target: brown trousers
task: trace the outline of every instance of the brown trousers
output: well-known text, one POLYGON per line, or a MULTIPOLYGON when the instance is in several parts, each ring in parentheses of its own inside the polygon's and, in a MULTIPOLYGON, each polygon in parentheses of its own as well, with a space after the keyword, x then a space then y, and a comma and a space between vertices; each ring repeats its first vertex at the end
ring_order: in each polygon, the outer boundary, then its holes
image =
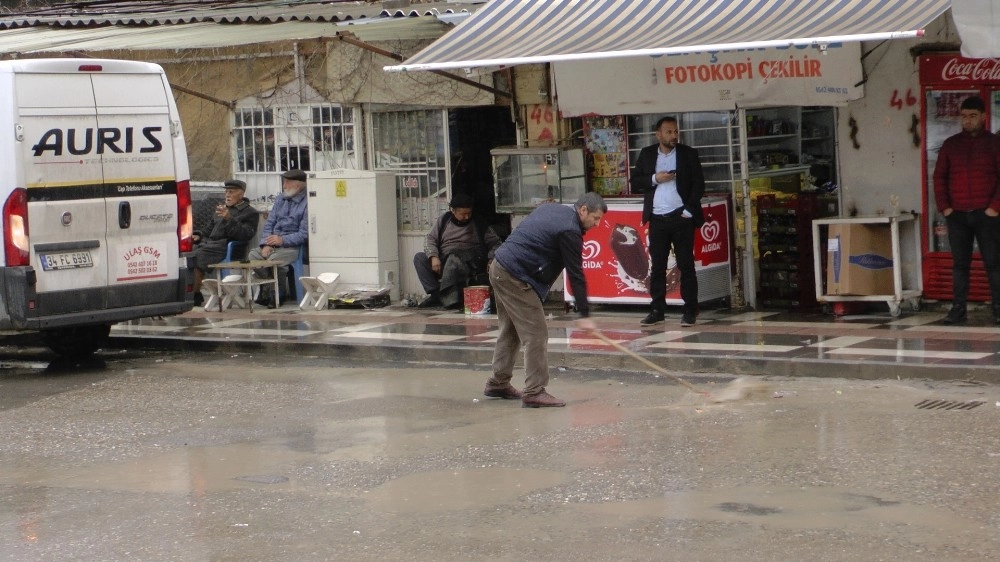
POLYGON ((549 379, 547 356, 548 332, 542 302, 530 285, 513 277, 497 262, 493 262, 490 272, 490 281, 493 288, 499 322, 499 335, 496 343, 492 365, 493 375, 486 384, 490 387, 501 387, 509 383, 512 377, 517 354, 523 343, 524 351, 525 379, 524 396, 532 396, 544 392, 549 379))

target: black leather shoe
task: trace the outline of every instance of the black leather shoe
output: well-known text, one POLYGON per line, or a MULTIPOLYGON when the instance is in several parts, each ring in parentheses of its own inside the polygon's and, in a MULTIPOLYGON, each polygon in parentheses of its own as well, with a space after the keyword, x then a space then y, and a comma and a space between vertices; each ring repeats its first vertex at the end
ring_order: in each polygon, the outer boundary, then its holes
POLYGON ((199 291, 193 294, 193 306, 198 307, 203 306, 204 302, 204 295, 199 291))
POLYGON ((647 316, 640 321, 640 326, 649 326, 661 323, 664 321, 664 312, 654 310, 650 312, 647 316))
POLYGON ((958 324, 966 322, 967 318, 966 308, 953 306, 945 317, 943 321, 946 324, 958 324))

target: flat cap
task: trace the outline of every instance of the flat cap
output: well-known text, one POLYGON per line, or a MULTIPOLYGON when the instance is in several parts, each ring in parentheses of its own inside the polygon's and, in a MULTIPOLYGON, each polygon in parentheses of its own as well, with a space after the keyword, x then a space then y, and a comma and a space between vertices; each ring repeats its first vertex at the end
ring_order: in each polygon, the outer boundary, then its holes
POLYGON ((235 179, 229 179, 224 182, 225 189, 231 189, 229 188, 238 189, 244 191, 246 190, 246 183, 243 181, 235 179))
POLYGON ((288 179, 300 181, 306 181, 307 177, 305 172, 301 170, 297 169, 293 169, 285 172, 282 175, 283 178, 288 179))

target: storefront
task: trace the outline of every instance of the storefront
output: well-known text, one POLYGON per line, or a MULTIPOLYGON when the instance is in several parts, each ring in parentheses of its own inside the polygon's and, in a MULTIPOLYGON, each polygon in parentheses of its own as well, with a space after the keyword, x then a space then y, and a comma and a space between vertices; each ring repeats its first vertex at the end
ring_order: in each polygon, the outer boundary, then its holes
POLYGON ((722 3, 707 11, 685 10, 686 1, 646 1, 623 4, 609 1, 595 2, 585 11, 566 3, 499 3, 485 7, 469 21, 402 64, 385 69, 404 71, 550 63, 553 103, 562 117, 580 117, 589 151, 588 170, 592 188, 605 194, 616 211, 640 201, 626 190, 632 157, 642 146, 653 143, 652 125, 662 115, 678 116, 682 142, 698 148, 708 181, 706 202, 718 197, 730 204, 734 304, 757 305, 758 296, 769 297, 772 305, 799 306, 805 297, 815 297, 811 279, 788 279, 794 270, 811 270, 811 240, 793 241, 811 235, 808 223, 813 217, 840 213, 840 201, 821 192, 839 183, 836 109, 864 96, 861 41, 914 37, 949 7, 945 1, 895 2, 770 3, 750 0, 722 3), (762 268, 766 255, 779 256, 777 263, 791 262, 790 268, 771 275, 762 268), (765 283, 796 291, 767 293, 765 283), (758 226, 763 215, 769 217, 767 236, 758 226), (757 207, 758 196, 765 195, 766 206, 757 207), (491 33, 500 29, 517 29, 515 33, 491 33), (783 213, 786 220, 769 220, 783 213))

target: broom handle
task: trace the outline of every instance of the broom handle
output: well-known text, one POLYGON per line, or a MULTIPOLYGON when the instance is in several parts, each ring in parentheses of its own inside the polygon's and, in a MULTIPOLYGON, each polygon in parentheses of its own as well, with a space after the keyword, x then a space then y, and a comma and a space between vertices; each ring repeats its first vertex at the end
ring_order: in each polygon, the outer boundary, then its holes
POLYGON ((670 372, 649 360, 641 356, 635 352, 612 340, 596 329, 591 331, 591 333, 607 344, 612 346, 617 350, 639 361, 661 374, 697 393, 703 395, 708 395, 709 393, 699 389, 692 384, 680 377, 670 372))

